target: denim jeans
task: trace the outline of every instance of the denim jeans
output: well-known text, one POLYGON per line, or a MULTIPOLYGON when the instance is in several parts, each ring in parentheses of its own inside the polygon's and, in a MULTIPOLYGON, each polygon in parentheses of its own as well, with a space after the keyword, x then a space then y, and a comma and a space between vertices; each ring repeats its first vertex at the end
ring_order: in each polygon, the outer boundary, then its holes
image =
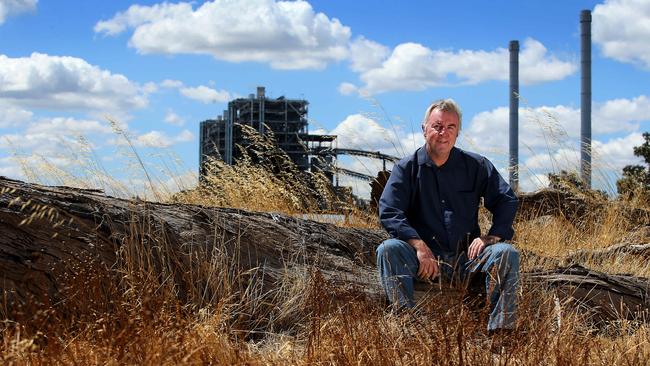
MULTIPOLYGON (((516 299, 519 282, 519 254, 515 248, 506 243, 498 243, 486 247, 478 258, 469 261, 464 253, 458 256, 442 257, 439 262, 440 275, 447 281, 468 281, 474 274, 483 273, 485 277, 485 289, 489 307, 488 330, 505 329, 510 329, 514 328, 516 317, 516 299)), ((414 282, 417 277, 419 262, 414 248, 406 242, 396 239, 390 239, 383 242, 377 249, 377 265, 382 286, 391 303, 404 307, 413 307, 414 282)))

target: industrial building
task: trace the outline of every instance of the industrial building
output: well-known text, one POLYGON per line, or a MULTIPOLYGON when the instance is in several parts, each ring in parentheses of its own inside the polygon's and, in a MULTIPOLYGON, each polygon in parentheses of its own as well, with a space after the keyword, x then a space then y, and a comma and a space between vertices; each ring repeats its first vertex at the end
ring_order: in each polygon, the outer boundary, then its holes
MULTIPOLYGON (((273 132, 277 144, 301 171, 321 171, 327 176, 336 190, 349 191, 350 188, 339 187, 338 176, 342 174, 377 184, 377 177, 342 168, 337 166, 338 155, 353 155, 373 158, 382 160, 386 171, 386 162, 397 162, 399 158, 378 152, 350 149, 340 149, 336 147, 336 135, 309 134, 308 113, 308 101, 303 99, 288 99, 283 96, 274 99, 265 97, 265 87, 257 87, 257 94, 250 94, 248 98, 238 98, 228 102, 228 108, 216 119, 207 120, 200 123, 199 165, 201 178, 207 174, 207 162, 210 157, 220 159, 229 164, 233 164, 239 157, 240 151, 234 147, 238 145, 247 146, 238 125, 249 125, 261 134, 267 133, 267 128, 273 132)), ((375 186, 373 190, 382 192, 375 186)), ((380 171, 380 178, 385 178, 380 171)))
POLYGON ((216 119, 200 122, 200 144, 199 149, 201 176, 205 175, 205 164, 209 156, 221 159, 228 164, 232 164, 238 157, 239 152, 234 146, 246 144, 240 130, 235 126, 238 124, 250 126, 261 134, 266 133, 266 127, 272 131, 279 147, 286 153, 299 169, 305 171, 331 164, 334 157, 333 145, 337 136, 329 135, 309 135, 308 130, 308 101, 303 99, 288 99, 283 96, 273 99, 265 97, 265 87, 258 87, 256 95, 250 94, 248 98, 238 98, 228 102, 228 109, 216 119), (320 157, 311 159, 316 155, 320 157))

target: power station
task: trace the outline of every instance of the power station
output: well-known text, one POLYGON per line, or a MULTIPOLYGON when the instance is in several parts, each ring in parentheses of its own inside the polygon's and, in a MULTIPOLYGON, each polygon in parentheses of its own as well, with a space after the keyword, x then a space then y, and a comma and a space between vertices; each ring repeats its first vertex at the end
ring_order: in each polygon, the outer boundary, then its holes
POLYGON ((233 164, 240 156, 236 145, 246 146, 246 141, 237 125, 248 125, 261 134, 268 133, 267 128, 274 134, 278 147, 284 151, 301 171, 324 171, 331 179, 333 184, 338 185, 338 179, 334 180, 341 173, 371 182, 376 177, 338 167, 336 161, 339 155, 356 155, 384 160, 384 171, 386 161, 395 162, 400 160, 396 157, 376 152, 352 149, 340 149, 336 147, 336 135, 309 134, 308 111, 309 101, 302 99, 289 99, 282 96, 275 98, 267 98, 264 86, 259 86, 256 94, 250 94, 248 98, 238 98, 228 102, 228 108, 216 119, 206 120, 200 123, 199 166, 201 178, 207 174, 207 162, 209 157, 221 159, 228 164, 233 164))

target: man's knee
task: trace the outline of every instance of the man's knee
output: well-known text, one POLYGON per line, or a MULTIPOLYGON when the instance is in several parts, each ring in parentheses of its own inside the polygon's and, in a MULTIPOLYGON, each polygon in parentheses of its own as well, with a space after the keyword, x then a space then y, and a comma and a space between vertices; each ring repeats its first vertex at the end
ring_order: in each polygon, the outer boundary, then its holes
POLYGON ((510 244, 506 243, 498 243, 491 246, 490 247, 493 256, 498 257, 501 262, 505 262, 511 266, 516 266, 518 267, 520 259, 520 255, 519 251, 510 244))
POLYGON ((377 258, 387 257, 391 257, 397 254, 409 249, 409 244, 399 239, 392 238, 387 240, 386 240, 379 245, 376 250, 377 258))

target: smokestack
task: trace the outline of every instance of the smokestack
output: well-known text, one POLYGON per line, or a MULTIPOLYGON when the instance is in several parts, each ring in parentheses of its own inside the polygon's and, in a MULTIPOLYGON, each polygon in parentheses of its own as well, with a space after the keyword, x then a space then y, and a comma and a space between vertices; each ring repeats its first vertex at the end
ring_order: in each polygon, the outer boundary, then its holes
POLYGON ((265 87, 263 86, 258 86, 257 89, 257 98, 260 99, 264 99, 265 97, 265 87))
POLYGON ((591 188, 591 87, 591 14, 590 10, 582 10, 580 14, 581 36, 581 146, 581 176, 582 180, 588 188, 591 188))
POLYGON ((512 40, 509 45, 510 57, 510 88, 509 99, 510 103, 509 120, 509 151, 510 155, 509 168, 509 179, 511 187, 516 191, 518 190, 518 117, 519 95, 519 42, 516 40, 512 40))

